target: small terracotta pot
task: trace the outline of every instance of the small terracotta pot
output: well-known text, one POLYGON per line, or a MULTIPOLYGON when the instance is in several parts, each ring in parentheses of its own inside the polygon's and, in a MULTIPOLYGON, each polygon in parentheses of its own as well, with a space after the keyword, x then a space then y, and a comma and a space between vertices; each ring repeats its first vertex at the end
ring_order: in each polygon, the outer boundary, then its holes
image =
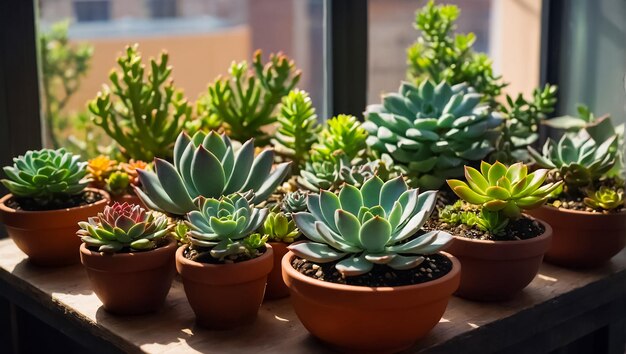
POLYGON ((299 319, 311 334, 341 351, 362 353, 369 352, 397 352, 411 347, 416 341, 424 336, 439 322, 445 311, 449 299, 459 284, 461 266, 457 259, 447 253, 442 253, 452 261, 453 265, 449 273, 439 279, 419 284, 394 287, 371 287, 346 285, 322 281, 304 275, 294 269, 291 263, 295 255, 289 251, 282 261, 283 277, 290 291, 292 304, 299 319))
POLYGON ((281 265, 282 259, 288 251, 287 244, 280 242, 271 242, 269 243, 272 247, 274 255, 274 264, 271 272, 268 276, 267 285, 264 298, 267 300, 281 299, 289 296, 289 291, 282 277, 282 269, 281 265))
POLYGON ((176 253, 176 267, 182 278, 185 292, 188 300, 196 316, 197 325, 212 329, 228 329, 252 322, 256 319, 263 298, 267 277, 273 266, 273 254, 272 247, 268 244, 264 254, 254 259, 242 262, 229 264, 211 264, 195 262, 184 257, 183 253, 188 246, 180 247, 176 253))
POLYGON ((81 262, 85 267, 93 289, 96 294, 103 304, 104 309, 114 314, 127 315, 142 314, 156 311, 162 306, 169 291, 175 272, 174 264, 177 245, 176 240, 168 239, 165 245, 150 251, 128 253, 108 254, 89 250, 84 243, 80 247, 81 262))
POLYGON ((111 197, 111 202, 125 203, 123 202, 125 202, 129 204, 139 205, 143 208, 146 208, 142 201, 140 199, 136 194, 132 193, 133 194, 127 194, 115 196, 113 194, 111 197))
POLYGON ((4 223, 8 233, 20 250, 27 254, 32 263, 44 266, 57 266, 75 264, 80 261, 78 249, 81 244, 80 238, 76 236, 76 232, 79 228, 78 223, 103 211, 109 200, 109 194, 102 190, 87 188, 86 190, 98 193, 104 198, 94 203, 78 207, 46 211, 23 211, 10 208, 5 204, 13 195, 9 194, 0 199, 0 222, 4 223))
POLYGON ((621 251, 626 246, 626 211, 610 214, 594 213, 557 208, 550 206, 545 206, 532 210, 529 214, 546 221, 552 226, 554 235, 552 245, 545 256, 546 262, 568 267, 583 268, 594 267, 604 264, 621 251))
POLYGON ((457 257, 462 264, 463 270, 459 288, 455 295, 469 299, 481 301, 496 301, 510 298, 526 287, 534 278, 538 271, 545 253, 549 248, 552 237, 552 230, 550 226, 541 220, 537 220, 545 227, 544 233, 534 238, 516 241, 501 241, 477 240, 456 236, 445 250, 457 257))

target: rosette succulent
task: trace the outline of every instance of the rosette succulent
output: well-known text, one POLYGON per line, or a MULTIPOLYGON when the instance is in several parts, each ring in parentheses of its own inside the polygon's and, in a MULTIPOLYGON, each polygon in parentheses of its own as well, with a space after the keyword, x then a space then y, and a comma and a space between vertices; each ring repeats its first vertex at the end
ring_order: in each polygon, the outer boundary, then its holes
POLYGON ((297 191, 287 193, 284 198, 281 204, 281 208, 285 213, 289 214, 306 210, 307 206, 307 198, 308 192, 300 190, 295 190, 297 191))
POLYGON ((101 252, 118 252, 123 250, 138 251, 150 250, 156 248, 161 240, 170 232, 171 226, 166 216, 160 213, 146 210, 138 205, 134 205, 126 203, 121 204, 116 202, 112 205, 106 206, 103 212, 98 213, 97 217, 90 217, 87 222, 79 222, 80 230, 76 233, 87 246, 96 248, 101 252))
POLYGON ((312 191, 317 192, 321 189, 334 189, 341 181, 340 171, 342 166, 340 157, 334 156, 331 159, 322 161, 306 161, 305 168, 300 171, 300 176, 297 177, 297 183, 303 188, 312 191))
POLYGON ((211 198, 205 199, 200 209, 188 212, 186 224, 189 229, 187 234, 190 245, 202 248, 209 248, 211 257, 222 260, 226 257, 241 254, 250 254, 250 249, 245 245, 257 243, 246 243, 245 239, 262 225, 268 214, 268 208, 259 209, 252 207, 243 195, 236 193, 219 199, 211 198))
POLYGON ((142 188, 134 187, 137 194, 149 208, 174 214, 181 215, 197 209, 195 202, 198 197, 215 198, 237 192, 254 191, 252 203, 256 204, 265 200, 278 186, 289 172, 290 162, 278 164, 272 171, 274 154, 272 150, 265 150, 255 157, 253 140, 248 140, 236 151, 229 138, 212 131, 208 133, 198 132, 191 138, 185 132, 179 135, 174 148, 174 165, 162 159, 155 159, 154 167, 155 171, 138 170, 142 188))
POLYGON ((2 168, 9 179, 0 180, 5 187, 16 197, 32 198, 41 204, 45 204, 55 199, 64 199, 82 192, 90 181, 86 176, 86 162, 81 161, 79 155, 74 155, 62 148, 56 150, 46 149, 30 151, 13 159, 14 165, 2 168))
POLYGON ((436 192, 432 191, 419 194, 417 189, 409 189, 401 177, 384 182, 379 177, 375 176, 366 181, 360 189, 350 185, 344 185, 338 195, 327 191, 322 191, 318 194, 310 194, 308 198, 308 212, 293 213, 295 224, 310 241, 290 245, 289 249, 299 257, 318 263, 339 261, 335 267, 344 276, 355 276, 367 273, 373 268, 374 264, 383 264, 398 270, 415 268, 425 259, 422 255, 435 253, 452 239, 451 235, 440 231, 431 231, 419 236, 418 231, 428 219, 435 208, 436 192))
POLYGON ((598 190, 592 191, 588 191, 587 196, 583 200, 585 205, 593 209, 598 210, 615 210, 620 208, 624 206, 624 198, 623 200, 624 188, 615 189, 605 186, 601 186, 598 190))
POLYGON ((99 188, 105 187, 106 180, 109 176, 115 169, 117 166, 117 162, 104 155, 101 155, 92 159, 88 160, 87 169, 88 174, 91 179, 93 184, 99 188))
POLYGON ((409 177, 417 186, 429 189, 439 188, 447 179, 461 176, 463 172, 462 166, 470 162, 481 160, 494 149, 494 144, 500 134, 498 128, 502 122, 501 116, 491 111, 488 105, 481 103, 482 95, 475 92, 465 84, 451 86, 444 81, 438 84, 425 80, 418 87, 406 82, 401 85, 399 92, 385 95, 381 104, 370 105, 365 113, 367 121, 362 125, 370 134, 367 140, 368 145, 377 152, 389 154, 397 164, 405 166, 409 177))
POLYGON ((267 235, 270 240, 287 243, 292 243, 299 236, 300 232, 296 227, 295 222, 285 214, 280 212, 270 212, 263 224, 261 231, 262 235, 267 235))
POLYGON ((450 188, 462 199, 471 204, 477 205, 489 212, 500 212, 508 218, 515 219, 522 215, 520 211, 537 208, 544 204, 552 192, 561 186, 562 182, 544 184, 548 170, 541 169, 529 174, 527 166, 522 163, 516 163, 508 167, 499 162, 492 164, 482 161, 479 171, 471 167, 465 166, 465 176, 468 183, 453 179, 447 181, 450 188))
POLYGON ((576 189, 591 185, 593 181, 597 181, 609 171, 610 171, 616 162, 616 157, 617 149, 611 148, 616 142, 616 136, 611 137, 600 144, 591 138, 571 137, 567 135, 563 135, 557 144, 552 139, 548 139, 544 145, 541 153, 529 146, 528 149, 531 156, 540 167, 558 170, 563 179, 567 187, 576 189))

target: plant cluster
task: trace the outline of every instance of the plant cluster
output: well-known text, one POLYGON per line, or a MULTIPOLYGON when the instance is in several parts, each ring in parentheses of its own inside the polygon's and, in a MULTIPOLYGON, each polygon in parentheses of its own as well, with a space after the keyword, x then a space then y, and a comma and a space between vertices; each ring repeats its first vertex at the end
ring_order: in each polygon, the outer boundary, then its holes
POLYGON ((270 212, 262 226, 259 230, 261 235, 267 236, 269 240, 278 242, 291 243, 300 235, 300 231, 297 228, 294 221, 291 217, 291 214, 287 214, 280 212, 270 212))
POLYGON ((620 208, 624 206, 624 188, 611 188, 606 186, 602 186, 597 190, 588 192, 588 196, 584 198, 584 204, 591 208, 595 210, 615 210, 620 208))
POLYGON ((135 186, 140 186, 137 169, 145 170, 150 168, 146 162, 132 159, 128 162, 117 162, 104 155, 98 157, 88 160, 87 171, 93 187, 106 190, 110 193, 115 196, 123 195, 133 193, 132 188, 135 186))

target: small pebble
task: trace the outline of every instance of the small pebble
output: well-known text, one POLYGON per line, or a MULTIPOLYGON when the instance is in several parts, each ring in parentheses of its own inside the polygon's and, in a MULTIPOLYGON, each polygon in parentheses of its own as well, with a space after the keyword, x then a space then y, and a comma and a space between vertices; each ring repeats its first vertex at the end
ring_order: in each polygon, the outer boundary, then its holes
POLYGON ((432 269, 428 268, 425 270, 429 273, 432 273, 432 269))
POLYGON ((421 272, 425 272, 426 271, 425 268, 423 268, 423 267, 419 269, 421 272))
POLYGON ((319 270, 315 273, 316 278, 317 277, 321 277, 323 273, 321 269, 319 270))
POLYGON ((427 276, 430 278, 434 277, 431 275, 433 274, 428 273, 427 276))
POLYGON ((320 266, 316 264, 313 264, 311 268, 315 270, 316 270, 320 268, 320 266))

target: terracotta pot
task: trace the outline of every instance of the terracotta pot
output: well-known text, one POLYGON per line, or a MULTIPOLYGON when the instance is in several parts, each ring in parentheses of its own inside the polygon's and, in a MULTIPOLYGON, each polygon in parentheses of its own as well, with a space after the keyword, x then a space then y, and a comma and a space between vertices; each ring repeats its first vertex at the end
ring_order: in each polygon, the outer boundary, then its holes
POLYGON ((449 299, 458 286, 460 277, 460 264, 455 257, 442 253, 454 263, 449 273, 438 279, 420 284, 392 287, 370 287, 345 285, 322 281, 303 275, 292 267, 291 262, 295 255, 290 252, 282 260, 283 277, 291 293, 291 301, 298 318, 311 334, 341 351, 362 353, 369 352, 396 352, 409 348, 419 339, 424 336, 439 322, 445 311, 449 299))
POLYGON ((139 205, 144 208, 146 208, 142 201, 140 199, 136 194, 132 193, 133 194, 127 194, 115 196, 111 195, 111 202, 125 203, 139 205))
POLYGON ((531 239, 515 241, 499 241, 477 240, 456 236, 445 250, 458 258, 462 265, 463 269, 459 288, 455 295, 469 299, 481 301, 494 301, 508 299, 524 289, 534 278, 538 271, 545 253, 549 248, 552 237, 552 228, 543 221, 538 220, 545 228, 544 233, 531 239))
POLYGON ((99 193, 104 198, 92 204, 78 207, 46 211, 26 211, 16 210, 8 207, 5 202, 12 197, 11 193, 0 199, 0 222, 4 223, 9 235, 20 249, 29 256, 29 260, 35 264, 45 266, 55 266, 75 264, 80 261, 78 249, 81 244, 80 238, 76 236, 76 232, 79 228, 78 223, 103 211, 109 200, 109 194, 102 190, 87 188, 87 190, 99 193))
POLYGON ((610 214, 593 213, 556 208, 551 206, 544 206, 529 212, 529 214, 546 221, 552 226, 554 235, 552 245, 544 257, 547 262, 563 266, 581 268, 599 266, 608 261, 626 246, 626 211, 610 214))
POLYGON ((282 269, 281 265, 282 259, 288 251, 287 244, 280 242, 270 242, 274 253, 273 260, 274 264, 271 272, 268 276, 267 285, 264 298, 267 300, 281 299, 289 296, 289 291, 282 277, 282 269))
POLYGON ((80 247, 81 262, 85 266, 92 288, 103 304, 104 309, 111 313, 123 315, 140 314, 154 312, 162 306, 169 291, 175 272, 174 264, 177 245, 176 240, 168 239, 165 245, 150 251, 129 253, 107 254, 89 250, 84 243, 80 247))
POLYGON ((267 245, 267 249, 264 254, 254 259, 242 262, 229 264, 209 264, 192 261, 184 257, 183 253, 187 246, 180 247, 176 253, 176 267, 182 278, 185 292, 188 300, 196 316, 197 325, 213 329, 228 329, 252 322, 256 319, 263 298, 267 277, 273 266, 273 253, 271 245, 267 245))

